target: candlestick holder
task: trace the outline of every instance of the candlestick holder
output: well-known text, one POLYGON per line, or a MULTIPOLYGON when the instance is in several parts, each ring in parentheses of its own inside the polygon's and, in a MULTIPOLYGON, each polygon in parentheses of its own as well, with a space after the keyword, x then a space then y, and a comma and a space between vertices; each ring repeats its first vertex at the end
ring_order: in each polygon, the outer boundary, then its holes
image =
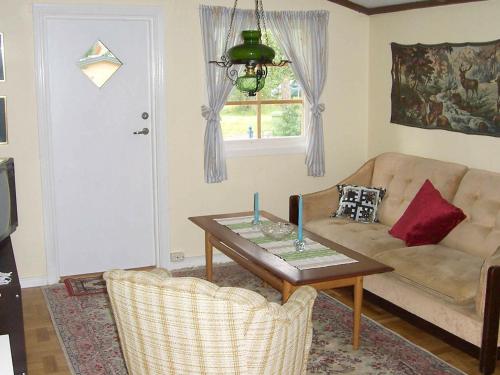
POLYGON ((253 219, 251 223, 252 225, 252 229, 255 231, 261 230, 262 221, 259 219, 253 219))
POLYGON ((305 241, 303 240, 298 240, 298 239, 294 241, 294 243, 296 251, 301 252, 303 252, 305 249, 305 241))

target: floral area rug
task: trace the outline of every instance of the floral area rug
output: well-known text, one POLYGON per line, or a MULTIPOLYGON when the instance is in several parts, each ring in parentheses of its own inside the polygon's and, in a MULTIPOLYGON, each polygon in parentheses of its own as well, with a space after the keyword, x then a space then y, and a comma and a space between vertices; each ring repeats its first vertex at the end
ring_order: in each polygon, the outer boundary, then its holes
MULTIPOLYGON (((308 374, 399 375, 456 375, 464 373, 444 362, 435 356, 364 316, 362 317, 361 344, 359 351, 353 351, 351 346, 352 324, 352 313, 351 309, 324 293, 319 293, 315 303, 313 312, 314 332, 308 367, 308 374)), ((45 297, 57 332, 73 373, 80 375, 127 375, 108 298, 106 293, 70 296, 63 283, 43 288, 45 297)), ((263 295, 270 301, 280 302, 280 294, 272 288, 264 286, 262 281, 237 265, 232 264, 214 266, 214 282, 220 286, 238 286, 253 290, 263 295)), ((204 267, 175 271, 174 276, 185 276, 204 277, 204 267)))

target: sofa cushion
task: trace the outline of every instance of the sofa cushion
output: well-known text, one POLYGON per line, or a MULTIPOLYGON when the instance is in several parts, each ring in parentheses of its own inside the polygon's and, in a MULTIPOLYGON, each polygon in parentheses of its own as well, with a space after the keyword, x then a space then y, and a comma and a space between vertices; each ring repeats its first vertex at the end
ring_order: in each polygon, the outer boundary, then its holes
POLYGON ((468 168, 463 165, 397 153, 385 153, 376 158, 371 185, 384 188, 386 189, 386 194, 379 208, 378 215, 379 221, 383 224, 391 226, 400 218, 426 179, 429 179, 436 188, 446 200, 452 201, 461 180, 468 168))
POLYGON ((455 226, 465 219, 465 216, 461 209, 454 206, 442 197, 429 180, 427 179, 402 216, 389 231, 390 234, 405 241, 407 246, 412 246, 430 244, 436 244, 442 240, 455 226))
POLYGON ((389 249, 405 246, 404 242, 388 234, 389 227, 379 223, 359 223, 350 219, 342 218, 326 218, 308 222, 304 224, 304 228, 332 241, 368 256, 372 256, 377 253, 389 249))
POLYGON ((395 269, 394 273, 415 285, 421 287, 431 293, 440 295, 451 302, 458 304, 465 304, 473 302, 477 291, 481 268, 483 261, 481 257, 472 255, 458 250, 439 245, 424 245, 420 246, 393 249, 375 254, 375 259, 395 269))
POLYGON ((448 234, 441 243, 446 246, 458 249, 475 255, 480 256, 484 259, 493 254, 500 245, 500 174, 498 173, 475 169, 470 169, 463 178, 458 190, 452 202, 455 205, 461 208, 468 217, 448 234))
POLYGON ((385 189, 383 189, 353 185, 341 184, 337 186, 339 193, 339 202, 338 209, 332 215, 332 217, 343 217, 352 219, 359 222, 370 223, 377 222, 377 213, 378 207, 385 193, 385 189))

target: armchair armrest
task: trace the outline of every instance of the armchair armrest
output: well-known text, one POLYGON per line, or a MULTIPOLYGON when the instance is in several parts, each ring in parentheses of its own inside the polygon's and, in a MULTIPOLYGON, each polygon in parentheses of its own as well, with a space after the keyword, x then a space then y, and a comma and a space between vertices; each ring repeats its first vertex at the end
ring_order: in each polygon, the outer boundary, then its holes
POLYGON ((298 318, 298 316, 306 310, 311 309, 315 299, 317 295, 317 291, 313 288, 309 286, 301 286, 293 293, 285 304, 281 306, 282 311, 286 314, 288 320, 292 322, 298 318))
MULTIPOLYGON (((339 196, 337 187, 334 186, 324 190, 303 195, 303 222, 306 222, 321 218, 325 218, 331 215, 338 207, 339 196)), ((369 186, 371 182, 375 160, 374 158, 368 161, 354 173, 339 183, 340 184, 352 184, 356 185, 369 186)), ((297 225, 298 209, 298 195, 292 195, 289 200, 289 221, 297 225)))
POLYGON ((163 278, 170 278, 172 277, 171 273, 167 270, 163 268, 155 268, 149 271, 149 272, 163 278))
POLYGON ((295 324, 304 312, 307 312, 307 317, 312 310, 312 306, 317 296, 317 292, 313 287, 307 286, 299 286, 293 293, 285 304, 281 305, 277 303, 270 303, 268 314, 274 318, 277 321, 286 325, 291 324, 295 324))
POLYGON ((312 312, 314 301, 317 295, 316 290, 309 286, 302 286, 297 289, 280 309, 281 331, 284 336, 285 347, 283 349, 286 354, 283 359, 285 363, 294 363, 295 372, 288 371, 288 373, 305 375, 307 366, 308 358, 312 342, 313 331, 312 324, 312 312))
POLYGON ((248 343, 248 347, 246 360, 248 364, 248 374, 257 375, 263 374, 276 375, 286 374, 293 375, 305 375, 307 366, 308 356, 312 341, 312 307, 317 293, 315 289, 309 286, 298 287, 283 306, 277 303, 266 303, 255 310, 259 313, 252 315, 245 335, 248 343))

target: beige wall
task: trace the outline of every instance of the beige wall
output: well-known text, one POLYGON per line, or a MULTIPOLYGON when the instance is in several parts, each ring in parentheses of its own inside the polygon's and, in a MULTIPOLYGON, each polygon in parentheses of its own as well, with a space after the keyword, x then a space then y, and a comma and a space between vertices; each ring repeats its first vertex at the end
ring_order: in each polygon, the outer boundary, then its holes
POLYGON ((369 88, 370 96, 368 146, 368 154, 372 156, 387 151, 396 151, 457 162, 478 168, 500 171, 500 138, 463 134, 440 130, 429 130, 407 127, 390 123, 391 59, 390 42, 396 42, 405 44, 422 43, 463 42, 480 42, 494 40, 500 38, 500 30, 498 19, 500 12, 500 0, 489 0, 469 4, 446 6, 375 16, 370 16, 370 81, 369 88))
MULTIPOLYGON (((324 178, 307 177, 303 155, 262 156, 228 159, 229 181, 219 184, 204 184, 203 179, 203 136, 204 126, 199 109, 206 101, 198 10, 199 3, 231 6, 233 1, 165 0, 161 1, 117 0, 106 3, 159 4, 164 5, 166 25, 166 61, 167 127, 169 212, 169 251, 185 251, 186 256, 203 255, 203 240, 201 231, 187 220, 187 216, 244 210, 251 208, 251 195, 255 190, 261 193, 263 208, 283 217, 287 216, 288 196, 293 193, 314 191, 331 185, 360 165, 367 157, 369 21, 367 17, 323 0, 286 0, 286 9, 326 9, 330 11, 329 74, 323 97, 326 108, 324 115, 327 172, 324 178)), ((46 273, 43 233, 41 190, 35 89, 32 0, 2 0, 0 19, 0 32, 4 33, 6 56, 6 83, 0 83, 0 95, 7 95, 10 144, 0 147, 0 157, 11 156, 15 158, 20 227, 13 237, 15 251, 21 278, 43 277, 46 273)), ((266 9, 283 9, 284 0, 265 0, 266 9)), ((240 1, 240 6, 251 7, 252 1, 240 1)), ((67 0, 58 3, 86 3, 67 0)), ((89 46, 81 46, 83 51, 89 46)))

